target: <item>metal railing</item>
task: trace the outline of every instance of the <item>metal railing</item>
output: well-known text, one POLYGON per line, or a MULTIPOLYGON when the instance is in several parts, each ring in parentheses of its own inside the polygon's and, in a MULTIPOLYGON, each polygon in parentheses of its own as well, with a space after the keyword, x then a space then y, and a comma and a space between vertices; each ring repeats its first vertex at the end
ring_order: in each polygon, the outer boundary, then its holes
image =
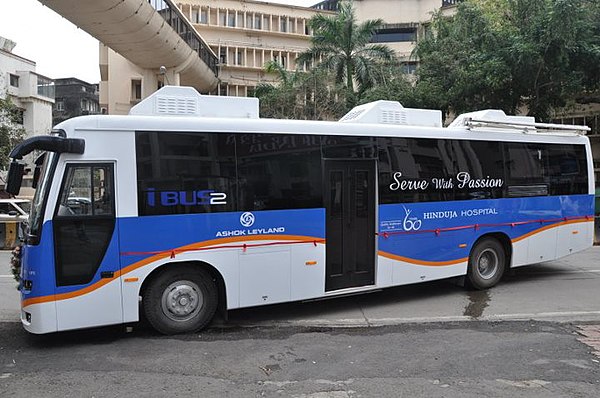
POLYGON ((201 37, 194 28, 184 16, 177 6, 170 0, 148 0, 149 3, 165 20, 190 47, 197 53, 200 58, 217 77, 218 75, 218 57, 214 55, 207 43, 201 37))
POLYGON ((463 1, 461 0, 442 0, 442 8, 444 7, 448 7, 456 5, 461 2, 463 1))

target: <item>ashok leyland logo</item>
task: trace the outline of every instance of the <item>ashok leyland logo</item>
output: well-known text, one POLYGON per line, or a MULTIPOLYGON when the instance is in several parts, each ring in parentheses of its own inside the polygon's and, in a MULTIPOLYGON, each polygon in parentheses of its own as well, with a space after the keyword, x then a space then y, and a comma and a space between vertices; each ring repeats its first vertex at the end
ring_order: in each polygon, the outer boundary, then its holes
MULTIPOLYGON (((250 212, 245 212, 240 215, 239 221, 244 229, 227 230, 221 230, 216 232, 215 237, 236 237, 254 235, 281 234, 285 232, 285 227, 281 226, 275 227, 250 228, 255 222, 255 215, 250 212)), ((265 221, 263 218, 262 222, 264 225, 265 221)))
POLYGON ((255 220, 255 216, 250 212, 244 212, 240 217, 240 222, 242 226, 246 227, 250 227, 254 224, 255 220))

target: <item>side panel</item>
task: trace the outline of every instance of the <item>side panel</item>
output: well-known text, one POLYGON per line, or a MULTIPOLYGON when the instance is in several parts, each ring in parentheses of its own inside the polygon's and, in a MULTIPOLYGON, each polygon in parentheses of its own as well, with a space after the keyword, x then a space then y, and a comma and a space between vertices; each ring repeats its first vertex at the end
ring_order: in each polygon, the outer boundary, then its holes
MULTIPOLYGON (((121 258, 124 280, 136 277, 140 280, 132 283, 124 283, 125 302, 130 303, 139 293, 139 285, 150 272, 162 264, 186 261, 204 262, 216 268, 224 278, 227 297, 227 307, 231 309, 245 306, 318 297, 324 294, 324 209, 307 209, 303 210, 281 210, 252 212, 254 223, 248 227, 241 224, 247 219, 242 212, 154 216, 126 218, 119 220, 121 240, 121 258)), ((136 308, 127 305, 125 320, 135 319, 136 308)))
POLYGON ((593 196, 589 195, 568 196, 569 206, 565 205, 567 197, 545 197, 406 204, 402 205, 381 205, 379 215, 379 248, 380 268, 393 267, 393 285, 412 283, 464 274, 471 249, 478 238, 487 233, 502 233, 511 240, 513 247, 513 258, 512 265, 516 266, 551 260, 558 257, 566 251, 581 250, 591 246, 591 240, 587 232, 593 223, 591 217, 593 196), (566 229, 572 238, 565 242, 557 241, 557 235, 564 234, 561 229, 566 229), (573 233, 574 229, 580 232, 573 233))
POLYGON ((290 301, 291 297, 291 252, 290 247, 278 246, 280 247, 258 247, 248 250, 239 252, 240 280, 240 305, 241 307, 290 301))

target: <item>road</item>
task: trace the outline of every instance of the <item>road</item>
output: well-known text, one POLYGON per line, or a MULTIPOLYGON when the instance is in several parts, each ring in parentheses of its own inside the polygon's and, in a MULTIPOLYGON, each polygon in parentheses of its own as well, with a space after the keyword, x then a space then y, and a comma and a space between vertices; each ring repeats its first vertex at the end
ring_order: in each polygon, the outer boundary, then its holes
MULTIPOLYGON (((295 303, 232 311, 227 325, 248 326, 377 326, 419 322, 462 321, 475 319, 484 320, 600 321, 600 299, 598 292, 600 285, 600 245, 588 250, 556 261, 516 269, 506 276, 501 284, 486 292, 470 292, 450 281, 441 281, 387 289, 379 292, 350 297, 303 303, 295 303)), ((0 321, 17 321, 19 317, 19 297, 9 271, 9 252, 0 252, 0 321)))
MULTIPOLYGON (((128 334, 116 327, 43 336, 27 335, 18 322, 18 296, 9 278, 0 278, 0 396, 97 397, 135 396, 272 397, 334 398, 351 397, 506 397, 592 397, 600 394, 600 246, 587 251, 546 264, 516 270, 498 286, 486 293, 468 291, 448 281, 396 288, 361 296, 233 311, 228 321, 219 320, 208 330, 201 333, 172 337, 159 336, 142 322, 128 334)), ((8 267, 0 264, 0 275, 7 275, 8 267)))

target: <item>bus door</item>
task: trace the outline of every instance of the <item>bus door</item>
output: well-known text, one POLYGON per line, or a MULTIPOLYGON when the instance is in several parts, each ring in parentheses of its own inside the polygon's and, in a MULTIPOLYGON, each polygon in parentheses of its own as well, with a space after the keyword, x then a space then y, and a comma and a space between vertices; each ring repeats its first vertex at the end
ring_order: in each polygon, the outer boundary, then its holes
POLYGON ((67 163, 60 189, 59 197, 53 216, 53 232, 56 288, 55 293, 58 330, 122 323, 123 319, 118 238, 116 222, 115 193, 115 165, 111 163, 67 163))
POLYGON ((346 288, 370 285, 374 284, 375 252, 375 228, 376 194, 375 190, 376 170, 376 160, 324 160, 326 223, 326 277, 325 290, 329 291, 346 288))

